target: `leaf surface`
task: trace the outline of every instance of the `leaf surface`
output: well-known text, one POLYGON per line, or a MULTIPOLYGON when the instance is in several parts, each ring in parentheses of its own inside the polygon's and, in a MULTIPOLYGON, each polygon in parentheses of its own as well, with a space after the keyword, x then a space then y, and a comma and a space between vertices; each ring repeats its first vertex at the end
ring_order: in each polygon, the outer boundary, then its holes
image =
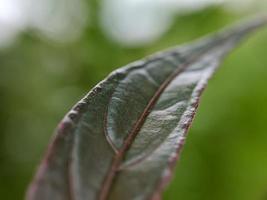
POLYGON ((179 156, 187 132, 197 108, 200 96, 208 80, 213 73, 224 56, 249 33, 266 23, 266 19, 257 19, 247 23, 235 26, 189 44, 167 50, 130 64, 115 71, 91 90, 64 118, 56 130, 55 135, 28 191, 27 200, 129 200, 160 199, 161 192, 170 177, 174 165, 179 156))

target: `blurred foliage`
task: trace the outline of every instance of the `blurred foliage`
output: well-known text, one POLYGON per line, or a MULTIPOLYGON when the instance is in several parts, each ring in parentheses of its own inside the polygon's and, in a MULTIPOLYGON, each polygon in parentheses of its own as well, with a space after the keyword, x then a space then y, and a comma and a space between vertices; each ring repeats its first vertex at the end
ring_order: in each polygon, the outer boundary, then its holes
MULTIPOLYGON (((171 29, 162 37, 152 44, 137 48, 127 48, 108 39, 99 27, 97 14, 98 6, 97 1, 91 1, 90 24, 79 41, 69 44, 57 44, 41 38, 31 31, 26 31, 17 42, 8 48, 0 50, 0 95, 1 99, 0 110, 0 193, 2 199, 22 199, 28 184, 45 150, 54 128, 66 112, 97 83, 113 70, 118 67, 162 49, 192 40, 198 37, 211 32, 242 17, 226 11, 219 7, 214 7, 177 17, 171 29)), ((267 39, 267 29, 256 34, 226 59, 222 67, 211 81, 204 95, 197 115, 172 182, 164 195, 165 200, 183 199, 192 200, 264 199, 267 195, 267 144, 266 126, 267 116, 267 91, 265 87, 267 83, 267 59, 266 55, 267 39)))

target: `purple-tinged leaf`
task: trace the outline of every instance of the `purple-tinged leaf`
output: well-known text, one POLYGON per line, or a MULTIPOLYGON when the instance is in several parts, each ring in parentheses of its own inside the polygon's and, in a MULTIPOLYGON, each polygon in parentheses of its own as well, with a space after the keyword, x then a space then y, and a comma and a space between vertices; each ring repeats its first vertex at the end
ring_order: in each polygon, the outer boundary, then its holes
POLYGON ((248 34, 266 23, 267 19, 261 18, 242 24, 189 44, 158 53, 143 60, 135 62, 117 70, 112 73, 94 88, 67 114, 58 127, 54 138, 27 193, 27 200, 129 200, 160 199, 161 191, 169 180, 173 166, 178 158, 188 130, 199 102, 199 98, 209 79, 224 56, 248 34))

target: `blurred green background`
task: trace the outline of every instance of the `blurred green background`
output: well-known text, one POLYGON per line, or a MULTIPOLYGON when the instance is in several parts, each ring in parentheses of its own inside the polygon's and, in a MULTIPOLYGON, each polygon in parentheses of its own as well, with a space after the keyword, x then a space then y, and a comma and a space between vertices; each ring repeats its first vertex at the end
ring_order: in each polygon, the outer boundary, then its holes
MULTIPOLYGON (((195 39, 240 19, 259 12, 264 13, 267 8, 265 0, 241 1, 187 0, 104 0, 100 1, 66 0, 53 1, 49 0, 1 0, 0 5, 0 152, 0 191, 1 199, 23 199, 25 191, 43 154, 54 129, 65 113, 97 83, 113 70, 130 62, 162 49, 195 39)), ((267 200, 267 136, 266 132, 267 116, 267 55, 267 27, 256 33, 229 55, 210 83, 204 94, 172 182, 164 194, 164 200, 174 200, 178 199, 189 200, 267 200)))

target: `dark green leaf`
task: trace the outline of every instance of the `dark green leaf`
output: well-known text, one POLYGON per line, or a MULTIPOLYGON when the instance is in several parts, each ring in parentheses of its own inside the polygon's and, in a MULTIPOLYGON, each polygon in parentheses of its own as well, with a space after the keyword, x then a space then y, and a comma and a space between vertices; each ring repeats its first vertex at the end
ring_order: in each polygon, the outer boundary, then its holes
POLYGON ((191 123, 197 107, 200 96, 209 78, 213 73, 221 60, 244 36, 266 23, 266 19, 258 19, 215 34, 190 44, 164 51, 140 61, 135 62, 117 70, 100 83, 66 115, 57 128, 55 136, 27 194, 27 200, 92 200, 96 199, 103 200, 126 200, 160 199, 160 194, 164 186, 168 182, 174 165, 179 156, 185 139, 186 133, 191 123))

